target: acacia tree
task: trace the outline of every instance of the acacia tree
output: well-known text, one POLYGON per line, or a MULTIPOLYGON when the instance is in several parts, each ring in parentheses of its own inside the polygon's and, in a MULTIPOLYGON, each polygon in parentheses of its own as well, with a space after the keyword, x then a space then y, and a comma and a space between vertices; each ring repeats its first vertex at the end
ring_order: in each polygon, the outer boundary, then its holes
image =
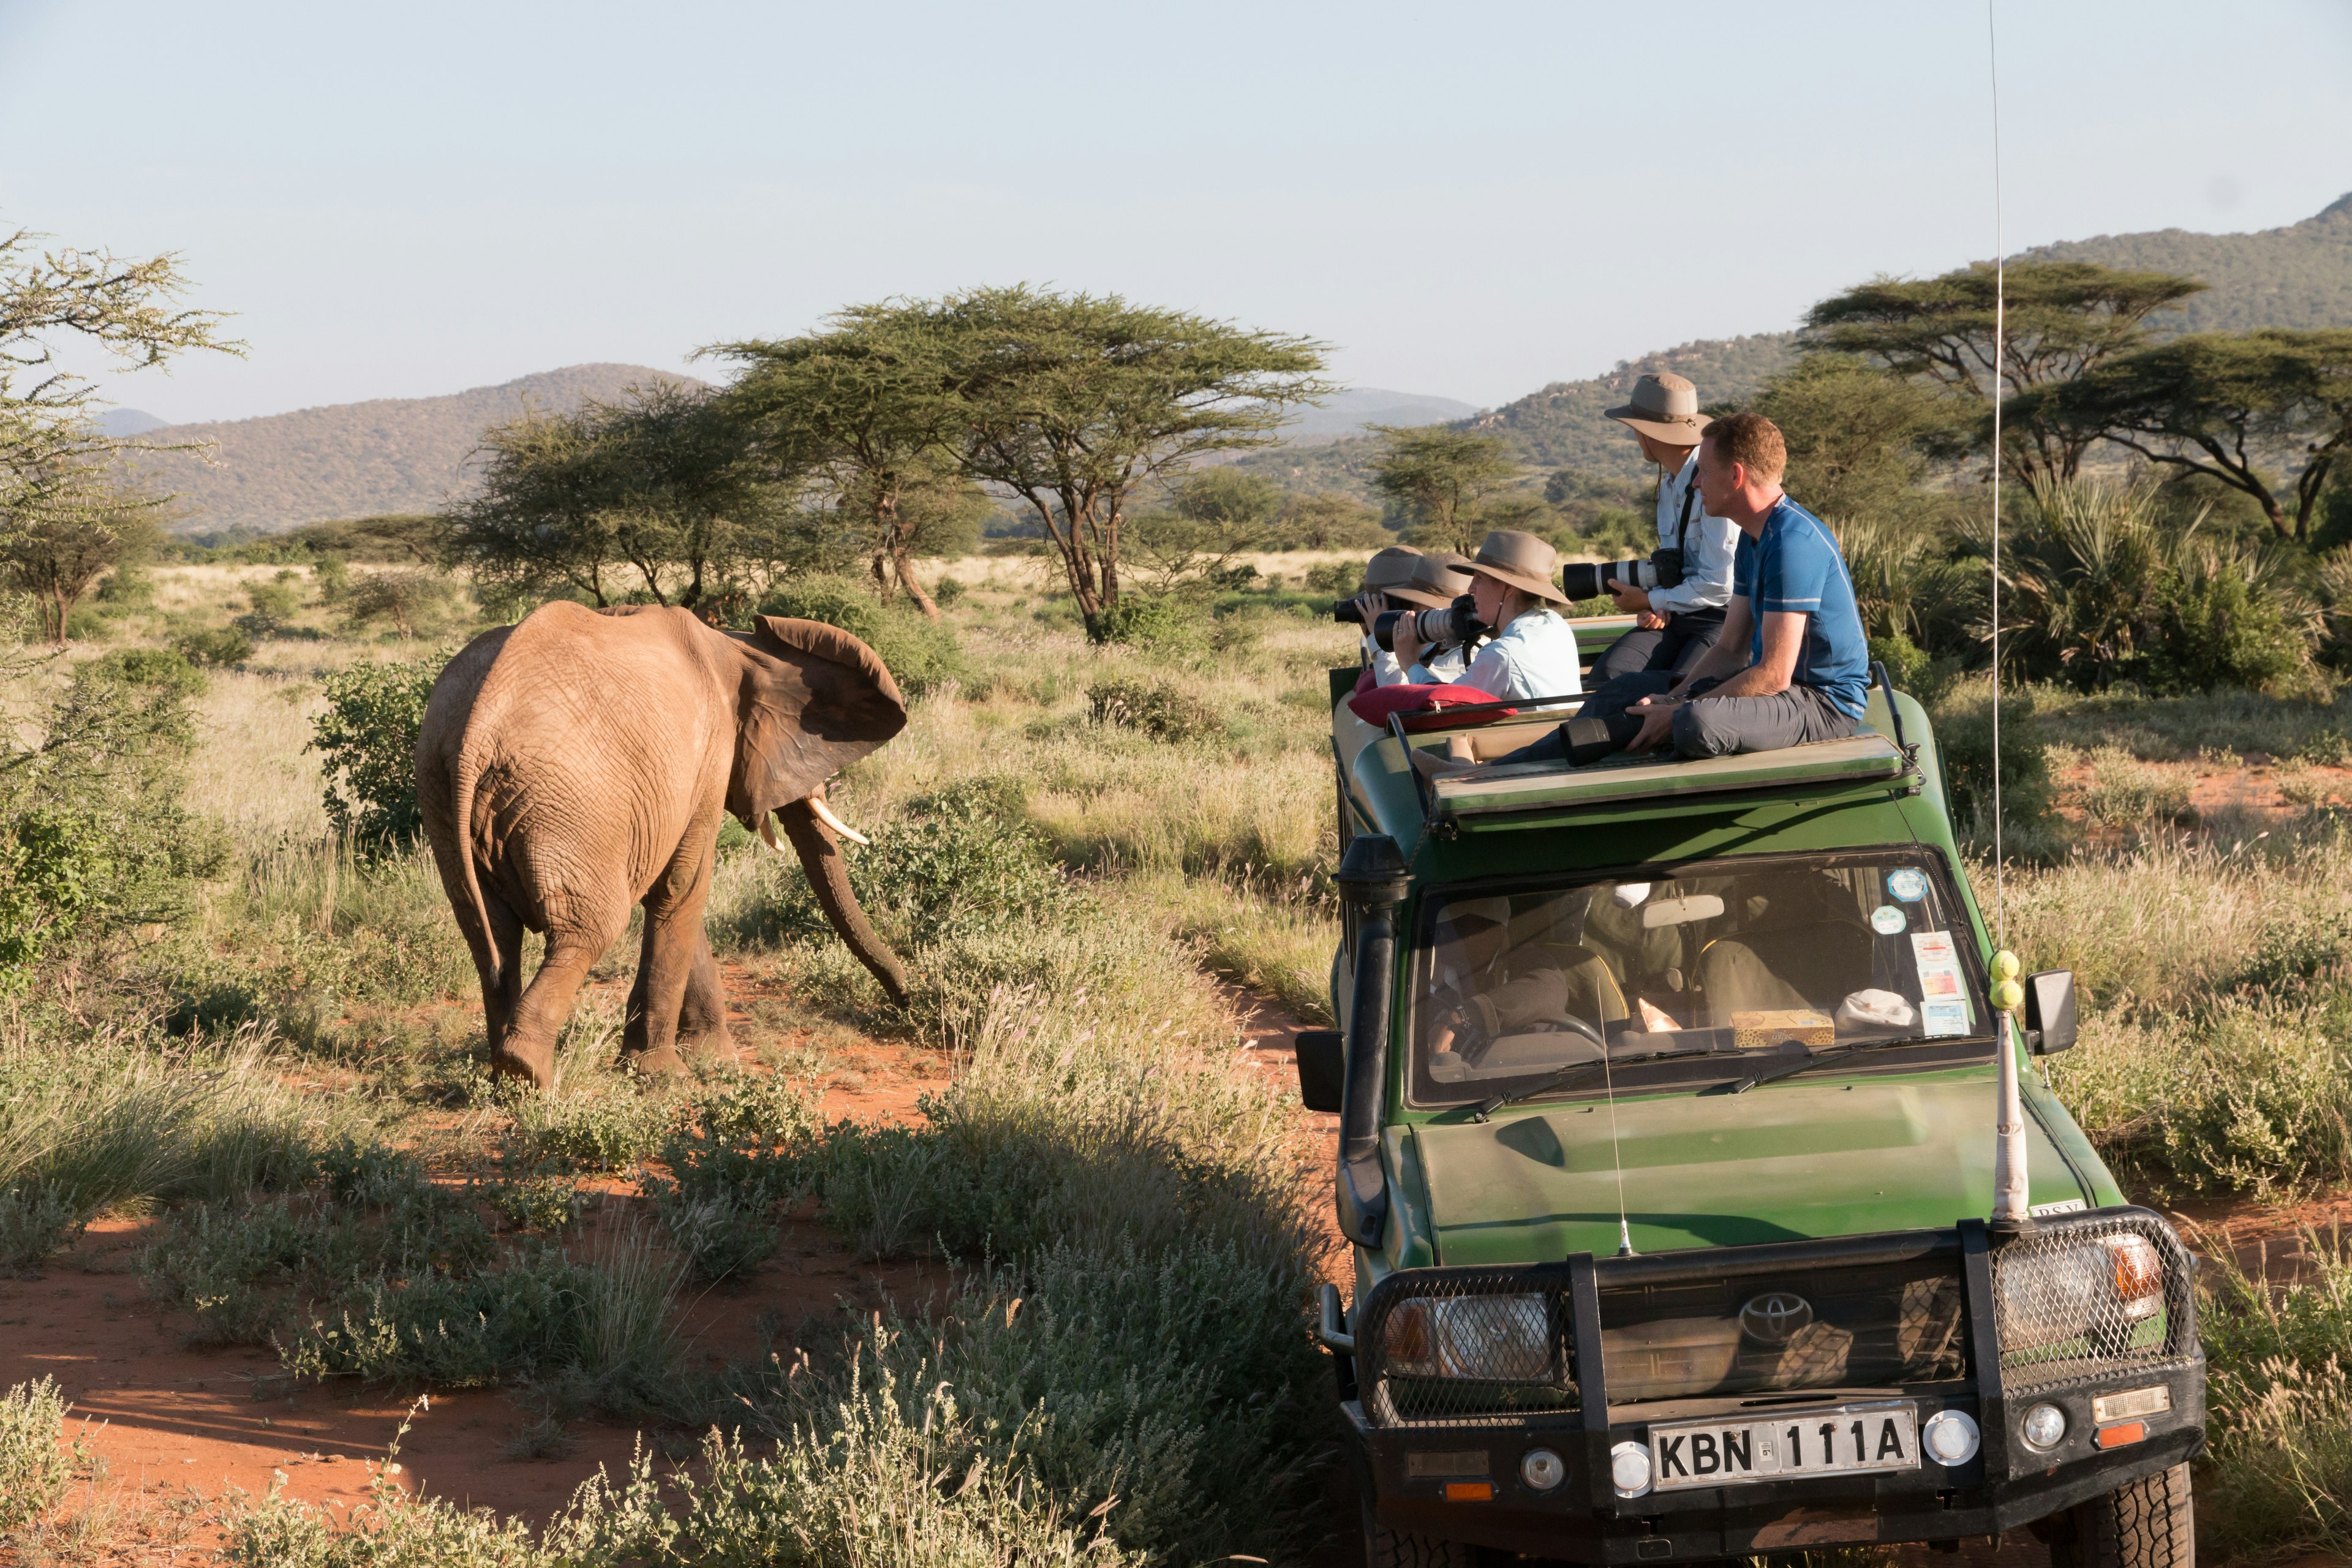
POLYGON ((590 403, 564 416, 534 411, 486 431, 477 453, 484 458, 479 492, 445 515, 445 557, 494 594, 512 598, 551 590, 576 589, 602 606, 629 595, 708 613, 743 595, 772 567, 782 498, 776 471, 754 458, 747 433, 730 409, 705 392, 666 383, 628 390, 616 405, 590 403))
POLYGON ((967 475, 1018 497, 1037 517, 1059 558, 1091 638, 1110 635, 1108 614, 1120 597, 1120 551, 1127 505, 1138 489, 1208 454, 1272 445, 1289 405, 1325 395, 1333 388, 1320 378, 1324 345, 1307 339, 1244 330, 1196 315, 1129 304, 1118 296, 1064 295, 1020 286, 975 289, 932 303, 893 308, 908 329, 935 335, 961 414, 961 458, 967 475))
POLYGON ((148 444, 104 435, 90 419, 97 391, 91 380, 60 366, 57 348, 65 341, 94 345, 131 369, 159 365, 191 349, 242 354, 244 344, 217 335, 223 318, 217 312, 181 309, 175 303, 189 287, 174 254, 165 253, 142 260, 120 258, 106 251, 39 248, 45 237, 19 229, 0 238, 0 502, 13 488, 38 486, 42 473, 148 444))
POLYGON ((1370 464, 1373 487, 1404 512, 1412 542, 1465 554, 1473 552, 1486 501, 1518 471, 1500 437, 1447 426, 1411 427, 1372 425, 1365 428, 1382 440, 1382 449, 1370 464))
POLYGON ((0 581, 32 596, 38 605, 44 635, 54 644, 65 645, 71 611, 109 569, 128 565, 152 552, 159 534, 153 515, 160 501, 120 484, 91 458, 53 460, 9 489, 0 500, 0 581))
MULTIPOLYGON (((2147 317, 2207 287, 2193 279, 2163 273, 2121 271, 2084 263, 2021 262, 2006 267, 2006 321, 2000 352, 1995 354, 1996 271, 1981 262, 1924 281, 1882 278, 1816 304, 1806 316, 1806 339, 1811 346, 1863 356, 1902 376, 1929 381, 1979 408, 1978 445, 1990 445, 1991 388, 1997 382, 2010 397, 2073 379, 2145 343, 2147 317)), ((2020 475, 2072 478, 2094 437, 2051 416, 2046 404, 2027 403, 2006 423, 2003 461, 2020 475)))
POLYGON ((905 307, 876 305, 841 310, 817 333, 782 342, 746 340, 704 350, 747 367, 722 396, 779 461, 817 481, 832 521, 849 527, 884 598, 901 585, 926 616, 936 621, 940 612, 910 564, 948 532, 961 532, 985 503, 959 481, 963 405, 951 384, 941 338, 905 307))
POLYGON ((2307 542, 2315 509, 2337 461, 2352 449, 2352 330, 2262 330, 2248 333, 2206 333, 2185 337, 2121 357, 2076 380, 2036 394, 2041 416, 2093 438, 2103 437, 2158 463, 2209 476, 2253 498, 2279 538, 2307 542))

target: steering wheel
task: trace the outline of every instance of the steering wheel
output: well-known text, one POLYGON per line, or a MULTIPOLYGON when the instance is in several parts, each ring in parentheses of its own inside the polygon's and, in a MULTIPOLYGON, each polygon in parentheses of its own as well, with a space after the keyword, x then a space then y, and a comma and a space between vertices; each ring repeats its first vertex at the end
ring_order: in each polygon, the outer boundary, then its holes
MULTIPOLYGON (((1605 1037, 1596 1026, 1581 1017, 1569 1015, 1554 1015, 1528 1021, 1519 1033, 1573 1033, 1588 1038, 1604 1057, 1608 1049, 1605 1037)), ((1475 1066, 1483 1064, 1486 1056, 1500 1037, 1478 1042, 1475 1047, 1457 1045, 1456 1048, 1465 1060, 1475 1066)))

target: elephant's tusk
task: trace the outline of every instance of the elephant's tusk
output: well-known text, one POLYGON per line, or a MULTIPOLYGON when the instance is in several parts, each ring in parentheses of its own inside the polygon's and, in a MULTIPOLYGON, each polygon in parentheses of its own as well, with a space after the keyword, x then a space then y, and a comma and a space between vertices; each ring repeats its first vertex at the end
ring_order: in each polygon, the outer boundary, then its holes
POLYGON ((867 837, 850 827, 833 813, 822 796, 812 795, 807 800, 813 813, 820 821, 840 837, 862 846, 870 847, 871 841, 867 837))
POLYGON ((772 851, 782 853, 782 847, 776 838, 772 814, 761 814, 759 819, 758 833, 760 839, 772 851))

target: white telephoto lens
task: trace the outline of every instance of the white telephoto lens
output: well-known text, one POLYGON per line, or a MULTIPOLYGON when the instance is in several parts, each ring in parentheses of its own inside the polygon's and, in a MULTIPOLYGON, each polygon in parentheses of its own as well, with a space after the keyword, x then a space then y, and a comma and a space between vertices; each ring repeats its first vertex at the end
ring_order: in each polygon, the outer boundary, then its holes
POLYGON ((1646 1445, 1622 1441, 1611 1449, 1611 1474, 1615 1491, 1621 1498, 1633 1498, 1644 1495, 1652 1489, 1652 1462, 1646 1445))
POLYGON ((2063 1412, 2054 1405, 2044 1403, 2033 1406, 2028 1413, 2023 1422, 2022 1434, 2027 1444, 2035 1448, 2045 1450, 2054 1447, 2064 1436, 2066 1425, 2063 1412))
POLYGON ((1524 1456, 1521 1468, 1522 1477, 1528 1486, 1535 1490, 1547 1491, 1559 1486, 1565 1477, 1565 1463, 1558 1454, 1547 1449, 1535 1449, 1524 1456))
POLYGON ((1967 1463, 1979 1452, 1980 1439, 1977 1423, 1964 1412, 1948 1409, 1931 1417, 1923 1429, 1923 1443, 1929 1454, 1945 1466, 1953 1467, 1967 1463))

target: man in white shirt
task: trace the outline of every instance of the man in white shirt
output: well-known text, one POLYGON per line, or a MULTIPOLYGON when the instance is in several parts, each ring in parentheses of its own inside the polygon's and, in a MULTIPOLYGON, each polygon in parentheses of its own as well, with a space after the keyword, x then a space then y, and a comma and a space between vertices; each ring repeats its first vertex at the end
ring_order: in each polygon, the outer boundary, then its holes
MULTIPOLYGON (((1644 457, 1660 468, 1654 521, 1661 548, 1680 551, 1684 579, 1675 587, 1643 588, 1612 583, 1609 585, 1620 610, 1637 615, 1637 626, 1614 643, 1595 665, 1596 702, 1612 679, 1638 673, 1680 676, 1712 647, 1722 630, 1739 532, 1735 523, 1706 513, 1696 482, 1698 446, 1708 423, 1700 414, 1694 384, 1677 374, 1661 373, 1639 377, 1629 404, 1605 412, 1633 431, 1644 457)), ((1640 690, 1622 694, 1625 703, 1661 687, 1645 681, 1640 690)))
MULTIPOLYGON (((1558 583, 1559 557, 1552 545, 1528 532, 1507 530, 1490 532, 1467 567, 1479 618, 1492 634, 1452 683, 1471 687, 1508 701, 1579 694, 1583 689, 1574 628, 1555 608, 1568 602, 1558 583)), ((1409 620, 1398 623, 1394 649, 1412 683, 1436 683, 1439 678, 1420 662, 1424 649, 1409 620)))

